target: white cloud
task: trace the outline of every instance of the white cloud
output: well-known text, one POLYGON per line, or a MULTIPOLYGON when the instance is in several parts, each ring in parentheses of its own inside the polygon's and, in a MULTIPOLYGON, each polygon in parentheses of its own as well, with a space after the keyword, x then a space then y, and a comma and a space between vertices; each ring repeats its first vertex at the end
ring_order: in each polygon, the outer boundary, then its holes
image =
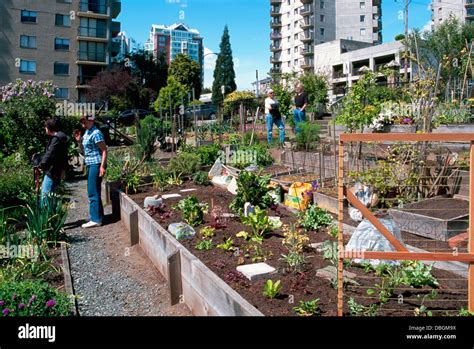
POLYGON ((421 32, 430 31, 431 31, 432 25, 433 25, 433 21, 429 20, 423 27, 421 30, 421 32))

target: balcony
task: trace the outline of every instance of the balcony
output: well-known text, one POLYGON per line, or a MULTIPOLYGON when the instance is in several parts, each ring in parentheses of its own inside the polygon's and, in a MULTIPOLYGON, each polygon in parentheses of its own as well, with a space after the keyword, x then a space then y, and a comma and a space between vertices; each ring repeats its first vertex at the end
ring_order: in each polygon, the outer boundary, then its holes
POLYGON ((281 68, 279 67, 275 68, 270 69, 270 73, 273 74, 281 74, 282 72, 281 68))
POLYGON ((81 26, 78 29, 78 36, 83 38, 87 38, 104 39, 102 40, 97 40, 100 41, 106 41, 108 40, 107 29, 105 28, 85 27, 81 26))
POLYGON ((300 41, 305 42, 309 42, 314 40, 314 34, 311 32, 308 33, 300 34, 300 41))
POLYGON ((114 37, 118 36, 121 30, 121 22, 112 21, 111 24, 111 36, 114 37))
POLYGON ((270 50, 273 52, 277 52, 282 50, 282 46, 280 45, 270 45, 270 50))
POLYGON ((281 7, 279 6, 272 6, 270 11, 270 15, 273 17, 279 16, 281 15, 280 10, 281 12, 281 7))
POLYGON ((274 19, 270 21, 270 27, 273 28, 280 28, 282 27, 282 23, 281 20, 277 19, 274 19))
POLYGON ((96 18, 99 18, 108 17, 108 7, 105 0, 101 1, 95 0, 97 1, 87 0, 81 0, 79 4, 79 11, 78 15, 83 16, 88 16, 96 18))
POLYGON ((305 59, 301 65, 300 66, 301 68, 305 70, 312 69, 314 66, 314 60, 312 59, 305 59))
POLYGON ((466 7, 469 6, 474 6, 474 0, 466 0, 466 7))
POLYGON ((300 10, 300 15, 304 17, 307 16, 311 15, 313 13, 313 9, 312 5, 304 5, 300 10))
POLYGON ((107 54, 106 52, 88 51, 78 51, 78 59, 77 63, 80 64, 89 64, 104 65, 108 65, 108 59, 107 54))
POLYGON ((466 17, 474 17, 474 7, 466 7, 466 17))
POLYGON ((372 9, 372 13, 375 14, 380 15, 380 8, 377 6, 373 6, 372 9))
POLYGON ((343 70, 334 70, 332 76, 333 80, 334 79, 344 78, 345 76, 343 70))
POLYGON ((282 38, 282 36, 281 32, 271 32, 270 37, 271 40, 277 40, 282 38))
POLYGON ((78 76, 77 77, 76 88, 89 88, 90 86, 90 81, 94 79, 96 77, 92 75, 80 75, 78 76))
POLYGON ((314 27, 314 17, 308 17, 300 21, 300 26, 302 29, 306 29, 314 27))
POLYGON ((314 50, 313 46, 309 46, 309 47, 300 48, 300 54, 305 56, 312 55, 314 54, 314 50))
POLYGON ((281 63, 281 59, 280 55, 274 55, 276 56, 271 56, 270 59, 270 63, 273 64, 281 63))
POLYGON ((282 0, 270 0, 270 4, 273 5, 280 5, 282 2, 282 0))
POLYGON ((120 52, 121 46, 121 42, 117 41, 112 41, 111 44, 111 53, 112 57, 113 57, 117 56, 120 52))
POLYGON ((121 11, 121 1, 119 0, 112 0, 111 9, 111 15, 113 19, 117 18, 119 15, 121 11))

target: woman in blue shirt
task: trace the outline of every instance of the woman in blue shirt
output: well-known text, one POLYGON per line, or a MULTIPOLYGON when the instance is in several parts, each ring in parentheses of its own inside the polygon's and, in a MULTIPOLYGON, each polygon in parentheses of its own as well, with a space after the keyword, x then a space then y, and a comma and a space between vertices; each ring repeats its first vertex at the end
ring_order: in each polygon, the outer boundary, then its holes
MULTIPOLYGON (((106 172, 107 152, 107 147, 102 133, 95 125, 95 116, 86 116, 81 119, 81 124, 86 131, 82 137, 82 146, 84 152, 85 164, 87 169, 88 185, 87 183, 89 201, 90 221, 82 225, 83 228, 91 228, 101 226, 104 214, 101 196, 101 181, 106 172)), ((76 132, 75 137, 78 142, 81 140, 81 134, 76 132)))

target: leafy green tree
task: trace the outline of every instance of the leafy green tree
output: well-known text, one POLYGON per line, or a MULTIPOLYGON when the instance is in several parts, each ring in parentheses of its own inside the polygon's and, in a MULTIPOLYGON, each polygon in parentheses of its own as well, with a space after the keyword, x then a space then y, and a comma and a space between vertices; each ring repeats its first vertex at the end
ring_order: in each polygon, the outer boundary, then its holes
POLYGON ((212 89, 212 100, 214 104, 223 103, 223 97, 221 89, 221 86, 225 86, 225 94, 231 93, 237 89, 235 81, 235 75, 233 59, 229 33, 227 25, 226 24, 220 45, 220 52, 217 59, 214 74, 214 79, 212 89))
POLYGON ((405 34, 398 34, 394 37, 395 41, 401 41, 405 39, 405 34))
POLYGON ((167 112, 170 107, 170 95, 171 97, 171 108, 175 113, 183 101, 187 95, 187 90, 185 86, 176 80, 173 76, 169 76, 167 81, 167 85, 160 90, 159 97, 155 102, 154 106, 156 111, 159 112, 160 110, 160 102, 163 112, 167 112))
POLYGON ((156 59, 142 48, 141 48, 134 51, 126 57, 125 66, 130 69, 132 76, 137 77, 139 86, 152 89, 158 93, 167 83, 168 71, 168 66, 166 56, 164 53, 160 53, 156 59))
POLYGON ((185 86, 188 91, 192 91, 193 87, 195 90, 195 96, 198 100, 200 98, 202 86, 201 75, 201 69, 198 63, 194 61, 185 54, 178 54, 175 58, 171 63, 168 71, 169 75, 174 77, 178 82, 185 86))
POLYGON ((235 91, 226 96, 224 103, 224 114, 229 115, 234 112, 238 114, 241 103, 246 108, 255 108, 257 104, 255 95, 251 92, 247 91, 235 91))
POLYGON ((300 77, 300 82, 303 84, 305 92, 307 93, 310 105, 313 106, 318 103, 327 103, 328 99, 328 84, 326 80, 323 76, 312 74, 306 74, 300 77))

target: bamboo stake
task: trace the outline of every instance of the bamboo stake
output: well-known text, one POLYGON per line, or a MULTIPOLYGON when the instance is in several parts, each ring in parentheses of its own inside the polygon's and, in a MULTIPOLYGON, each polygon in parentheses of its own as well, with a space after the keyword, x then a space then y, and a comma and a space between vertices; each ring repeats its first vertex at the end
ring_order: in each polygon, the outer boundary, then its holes
MULTIPOLYGON (((474 171, 472 167, 474 163, 474 141, 471 141, 470 150, 470 162, 471 166, 470 170, 469 205, 469 240, 468 251, 470 254, 474 253, 474 226, 473 222, 474 218, 474 202, 472 201, 474 198, 474 171)), ((471 261, 469 265, 468 274, 468 310, 474 313, 474 263, 471 261)))
POLYGON ((342 256, 343 248, 343 221, 344 199, 344 144, 342 140, 339 140, 339 153, 338 176, 338 252, 339 250, 338 259, 338 293, 337 298, 338 316, 343 317, 343 260, 342 256))

